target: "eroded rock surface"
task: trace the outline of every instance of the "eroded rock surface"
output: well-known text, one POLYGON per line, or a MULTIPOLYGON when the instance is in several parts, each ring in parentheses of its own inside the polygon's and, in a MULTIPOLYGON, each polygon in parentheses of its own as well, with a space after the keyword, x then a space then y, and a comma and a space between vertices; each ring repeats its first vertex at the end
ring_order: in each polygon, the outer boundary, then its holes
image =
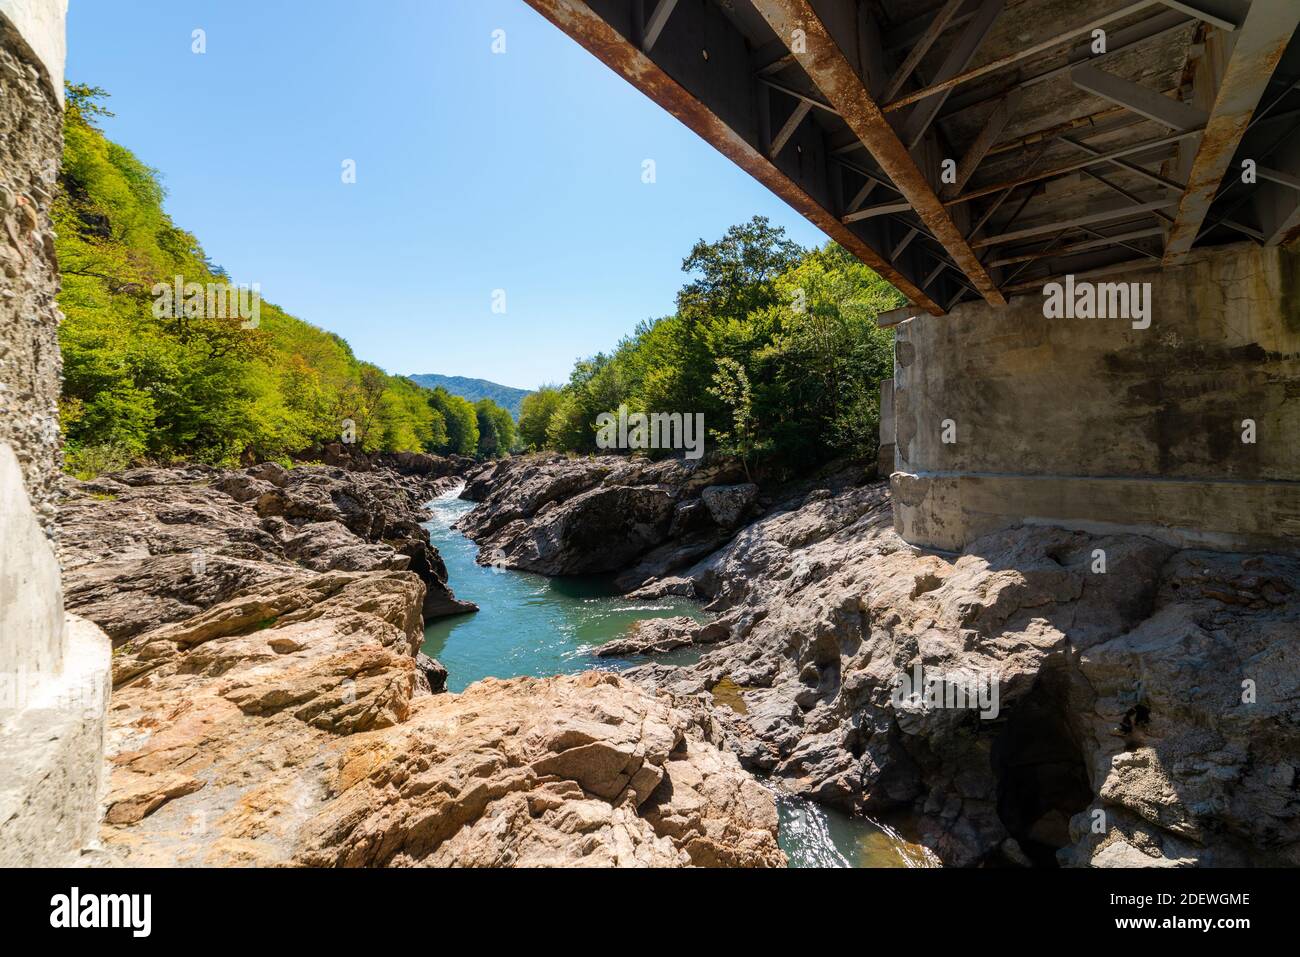
POLYGON ((604 456, 588 459, 537 455, 501 460, 470 476, 463 497, 482 503, 461 520, 458 527, 480 547, 480 561, 554 576, 624 571, 619 584, 628 589, 683 566, 716 549, 732 535, 734 525, 750 512, 758 492, 755 486, 727 486, 742 474, 738 465, 673 459, 654 462, 634 457, 604 456))
POLYGON ((429 618, 475 610, 473 604, 458 600, 448 583, 445 565, 420 523, 428 518, 422 506, 448 487, 448 480, 387 471, 353 472, 334 467, 300 466, 289 470, 271 462, 235 472, 202 467, 134 469, 85 482, 67 479, 59 515, 67 608, 95 622, 117 641, 136 635, 148 626, 183 619, 246 588, 282 576, 324 572, 410 570, 426 584, 423 614, 429 618))
POLYGON ((446 669, 419 652, 428 605, 425 576, 438 558, 425 537, 409 533, 430 490, 384 473, 260 466, 232 474, 202 469, 138 470, 71 487, 63 521, 71 605, 113 631, 113 690, 109 715, 108 782, 101 863, 130 865, 487 866, 781 866, 774 800, 717 741, 716 724, 611 674, 480 682, 458 695, 445 693, 446 669))
POLYGON ((707 644, 721 640, 729 634, 729 628, 726 622, 699 622, 687 616, 648 619, 632 623, 624 636, 604 643, 596 647, 592 653, 599 657, 626 657, 636 655, 664 654, 682 647, 707 644))
POLYGON ((460 694, 431 694, 418 660, 420 581, 408 572, 381 574, 329 573, 306 584, 292 579, 131 641, 119 656, 119 683, 113 696, 110 794, 103 838, 109 860, 124 864, 370 866, 782 866, 773 798, 742 770, 735 756, 707 741, 712 725, 609 673, 477 683, 460 694))
POLYGON ((425 698, 396 733, 355 736, 342 744, 328 791, 339 794, 319 818, 301 855, 307 864, 412 864, 476 866, 784 866, 786 860, 776 844, 777 817, 772 797, 741 769, 735 756, 707 742, 696 719, 611 674, 590 672, 546 679, 483 680, 460 694, 425 698))
POLYGON ((1137 535, 1096 536, 1049 527, 1019 527, 988 535, 955 558, 921 551, 905 544, 893 530, 886 486, 871 484, 804 495, 746 528, 716 554, 637 593, 695 594, 723 614, 730 636, 690 667, 642 666, 628 674, 635 681, 670 690, 726 726, 725 738, 747 766, 771 773, 794 792, 848 809, 909 814, 919 838, 951 865, 989 861, 1113 865, 1300 863, 1300 561, 1292 557, 1179 551, 1137 535), (926 677, 987 676, 998 684, 996 716, 893 695, 899 679, 920 664, 926 677))

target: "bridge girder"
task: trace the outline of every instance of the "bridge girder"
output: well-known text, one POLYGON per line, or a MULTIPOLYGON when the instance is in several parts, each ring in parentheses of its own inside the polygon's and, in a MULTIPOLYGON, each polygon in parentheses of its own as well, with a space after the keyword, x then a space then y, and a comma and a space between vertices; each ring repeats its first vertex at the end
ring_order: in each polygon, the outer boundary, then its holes
POLYGON ((1195 244, 1249 237, 1259 242, 1286 242, 1300 232, 1300 193, 1290 178, 1300 174, 1300 5, 1290 0, 1095 0, 1082 15, 1073 0, 529 0, 533 7, 905 293, 915 306, 939 316, 967 297, 998 304, 1064 273, 1112 275, 1155 259, 1174 264, 1195 244), (1237 183, 1236 164, 1248 157, 1271 174, 1249 183, 1237 183))

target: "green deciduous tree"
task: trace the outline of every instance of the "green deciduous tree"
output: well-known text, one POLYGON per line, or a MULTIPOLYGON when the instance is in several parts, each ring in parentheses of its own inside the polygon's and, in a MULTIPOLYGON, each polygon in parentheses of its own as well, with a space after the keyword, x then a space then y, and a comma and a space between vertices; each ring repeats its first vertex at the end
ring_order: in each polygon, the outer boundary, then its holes
POLYGON ((519 442, 524 449, 535 450, 545 448, 548 443, 547 434, 551 419, 561 401, 562 395, 559 386, 544 385, 523 398, 518 426, 519 442))
POLYGON ((432 451, 448 454, 456 454, 472 457, 478 455, 479 435, 478 415, 474 405, 464 398, 454 395, 440 387, 427 392, 428 402, 440 415, 445 423, 447 437, 444 445, 432 447, 432 451))
POLYGON ((484 398, 474 404, 479 432, 478 447, 478 456, 487 458, 508 455, 513 448, 516 440, 516 429, 514 421, 509 411, 498 405, 490 399, 484 398))
POLYGON ((875 316, 906 301, 887 282, 833 243, 816 250, 802 250, 761 216, 731 229, 717 242, 698 241, 682 265, 688 276, 673 315, 642 323, 610 353, 579 361, 565 386, 538 393, 520 423, 525 443, 558 449, 586 453, 594 448, 595 416, 627 404, 629 411, 703 413, 710 433, 728 453, 789 472, 813 467, 839 455, 874 457, 878 423, 877 397, 880 380, 892 374, 892 335, 876 326, 875 316))

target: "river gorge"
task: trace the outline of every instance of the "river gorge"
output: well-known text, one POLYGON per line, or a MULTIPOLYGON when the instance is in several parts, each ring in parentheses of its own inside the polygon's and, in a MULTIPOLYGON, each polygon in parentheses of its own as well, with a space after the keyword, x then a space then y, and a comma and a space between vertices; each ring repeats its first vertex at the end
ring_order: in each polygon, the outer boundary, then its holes
POLYGON ((359 457, 337 447, 316 452, 325 464, 142 468, 64 484, 59 513, 66 604, 114 640, 106 809, 99 851, 107 864, 357 866, 1140 866, 1292 859, 1295 849, 1291 713, 1300 693, 1288 651, 1300 613, 1300 562, 1290 556, 1181 550, 1148 538, 1027 525, 999 531, 955 556, 908 546, 894 532, 889 486, 849 462, 794 481, 748 483, 731 462, 522 455, 483 463, 424 455, 359 457), (896 693, 899 676, 919 671, 996 679, 998 708, 985 712, 896 693), (1251 681, 1261 682, 1259 701, 1236 698, 1251 681))
MULTIPOLYGON (((707 619, 696 602, 671 596, 630 601, 623 598, 607 577, 557 579, 476 562, 478 548, 454 527, 474 506, 459 497, 464 486, 456 486, 430 503, 431 520, 425 524, 432 543, 441 553, 459 596, 477 604, 479 612, 435 620, 426 626, 423 651, 448 668, 447 689, 455 693, 483 677, 541 676, 576 672, 595 667, 630 667, 642 663, 633 658, 593 658, 594 647, 622 636, 633 621, 680 616, 707 619)), ((792 866, 853 866, 876 867, 927 866, 933 863, 924 850, 904 840, 892 828, 799 798, 778 793, 779 841, 792 866)), ((701 649, 688 647, 657 657, 665 665, 692 664, 700 658, 701 649)))

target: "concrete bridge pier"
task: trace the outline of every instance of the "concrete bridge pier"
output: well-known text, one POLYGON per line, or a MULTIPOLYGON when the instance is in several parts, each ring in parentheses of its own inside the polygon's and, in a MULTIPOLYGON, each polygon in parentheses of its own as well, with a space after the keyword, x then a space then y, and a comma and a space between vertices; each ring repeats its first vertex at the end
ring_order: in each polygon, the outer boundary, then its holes
MULTIPOLYGON (((1093 285, 1103 309, 1111 297, 1133 292, 1148 317, 1045 317, 1046 295, 1018 297, 1002 309, 972 300, 939 321, 925 316, 896 325, 893 433, 897 444, 892 482, 897 530, 913 544, 957 551, 988 531, 1018 523, 1050 524, 1086 530, 1138 532, 1176 545, 1238 551, 1295 549, 1300 533, 1300 250, 1244 244, 1194 250, 1182 265, 1114 276, 1126 289, 1093 285)), ((1075 296, 1086 296, 1086 281, 1080 279, 1075 296)))

